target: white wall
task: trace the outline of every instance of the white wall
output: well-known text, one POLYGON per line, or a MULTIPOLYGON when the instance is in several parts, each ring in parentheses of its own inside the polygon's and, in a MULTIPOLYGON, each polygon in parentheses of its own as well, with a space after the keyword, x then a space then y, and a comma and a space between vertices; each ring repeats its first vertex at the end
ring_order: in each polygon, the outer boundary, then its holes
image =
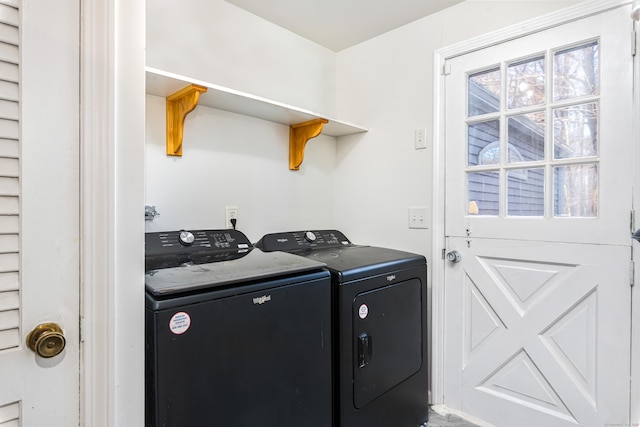
POLYGON ((354 137, 344 137, 338 142, 335 180, 341 183, 335 194, 335 205, 340 211, 338 217, 341 228, 352 240, 424 253, 430 259, 431 231, 408 229, 408 208, 412 206, 431 206, 432 188, 432 149, 431 134, 433 127, 433 67, 434 51, 442 47, 499 29, 580 2, 576 1, 490 1, 468 0, 455 6, 338 53, 337 72, 338 115, 371 128, 368 133, 354 137), (424 150, 414 150, 414 131, 418 128, 427 128, 428 148, 424 150))
POLYGON ((183 228, 223 228, 225 206, 232 205, 239 207, 238 227, 254 241, 267 232, 313 228, 338 228, 355 242, 394 247, 430 255, 430 230, 408 230, 408 207, 431 205, 431 149, 414 151, 414 128, 426 128, 429 136, 432 129, 433 52, 440 47, 552 11, 579 1, 468 1, 337 54, 221 0, 187 0, 176 7, 172 0, 147 1, 147 65, 244 91, 370 127, 370 132, 337 139, 321 136, 309 141, 301 171, 288 171, 288 127, 200 106, 186 118, 182 159, 164 155, 164 99, 147 95, 146 146, 146 204, 155 205, 161 215, 147 225, 147 231, 183 228))
POLYGON ((186 119, 182 158, 165 156, 165 98, 147 95, 146 173, 146 203, 156 206, 161 215, 147 223, 147 232, 185 228, 190 229, 225 228, 225 206, 238 206, 238 229, 242 231, 254 242, 268 232, 313 228, 331 228, 333 224, 332 202, 334 189, 333 168, 335 161, 335 138, 321 135, 308 142, 304 161, 299 171, 289 171, 288 166, 288 148, 289 127, 224 111, 198 106, 186 119))
MULTIPOLYGON (((332 204, 334 188, 335 138, 322 135, 309 141, 300 171, 288 170, 288 126, 199 106, 186 118, 182 158, 165 156, 165 103, 163 98, 147 96, 146 145, 146 204, 155 206, 161 215, 147 225, 147 231, 178 229, 223 228, 225 224, 225 206, 238 206, 238 228, 254 242, 267 233, 296 229, 333 228, 333 211, 332 204)), ((257 95, 329 116, 335 116, 335 53, 221 0, 188 0, 179 4, 169 0, 147 1, 147 65, 257 95)))
POLYGON ((147 65, 278 101, 335 118, 335 53, 243 10, 223 0, 153 0, 147 2, 147 65))

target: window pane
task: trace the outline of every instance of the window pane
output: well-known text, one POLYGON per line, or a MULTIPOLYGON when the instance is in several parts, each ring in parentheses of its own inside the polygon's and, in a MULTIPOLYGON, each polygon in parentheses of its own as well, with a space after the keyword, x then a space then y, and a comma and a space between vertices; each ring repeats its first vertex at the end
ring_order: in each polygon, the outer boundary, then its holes
POLYGON ((509 65, 507 71, 507 88, 508 108, 516 108, 534 105, 542 105, 545 101, 545 70, 544 57, 540 57, 509 65))
POLYGON ((510 163, 526 161, 535 161, 544 160, 545 128, 545 116, 544 112, 536 112, 534 113, 513 116, 508 119, 508 135, 509 155, 507 160, 510 163))
POLYGON ((468 214, 475 215, 488 215, 497 216, 499 213, 499 172, 467 173, 468 203, 468 214))
POLYGON ((507 203, 507 214, 510 216, 544 216, 544 168, 534 168, 530 169, 523 169, 509 170, 507 173, 508 194, 507 203))
POLYGON ((468 81, 468 116, 470 117, 488 113, 491 113, 500 111, 500 92, 501 84, 500 68, 491 70, 469 76, 468 81))
POLYGON ((598 42, 593 42, 588 44, 554 53, 554 101, 562 100, 597 94, 599 91, 599 49, 598 42))
POLYGON ((558 159, 597 156, 598 152, 598 107, 597 103, 585 104, 562 108, 558 108, 554 110, 554 158, 558 159))
POLYGON ((598 168, 597 164, 587 164, 583 165, 574 165, 558 167, 554 167, 554 215, 557 217, 596 217, 598 213, 598 168))
POLYGON ((468 166, 474 166, 488 164, 496 164, 500 162, 499 140, 500 130, 500 120, 493 120, 472 124, 468 126, 468 166))

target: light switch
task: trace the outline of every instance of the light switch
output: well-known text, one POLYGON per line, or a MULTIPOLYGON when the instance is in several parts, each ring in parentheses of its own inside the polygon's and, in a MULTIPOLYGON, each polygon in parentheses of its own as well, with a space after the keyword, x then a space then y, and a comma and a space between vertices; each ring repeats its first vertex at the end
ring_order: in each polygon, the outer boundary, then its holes
POLYGON ((408 222, 409 224, 409 228, 417 228, 424 229, 428 228, 429 224, 428 212, 428 208, 424 207, 409 207, 409 218, 408 222))

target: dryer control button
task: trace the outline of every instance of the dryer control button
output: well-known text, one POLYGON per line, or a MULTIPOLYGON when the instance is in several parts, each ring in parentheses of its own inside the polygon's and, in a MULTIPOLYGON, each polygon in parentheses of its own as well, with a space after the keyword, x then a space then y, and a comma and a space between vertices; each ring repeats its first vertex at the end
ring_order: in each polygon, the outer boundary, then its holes
POLYGON ((316 239, 317 238, 315 234, 311 231, 307 231, 305 234, 305 240, 309 242, 314 242, 316 239))

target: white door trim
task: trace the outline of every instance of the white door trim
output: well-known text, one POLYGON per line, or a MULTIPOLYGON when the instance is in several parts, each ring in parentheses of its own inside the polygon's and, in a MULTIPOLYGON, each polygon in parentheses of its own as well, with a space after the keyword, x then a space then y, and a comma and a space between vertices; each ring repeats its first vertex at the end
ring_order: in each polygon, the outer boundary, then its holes
MULTIPOLYGON (((640 424, 640 379, 640 361, 637 355, 640 354, 640 314, 640 302, 637 295, 638 289, 640 282, 640 268, 638 264, 640 249, 640 243, 632 242, 632 252, 634 268, 634 281, 635 285, 632 289, 632 309, 631 364, 631 420, 631 424, 640 424)), ((634 119, 633 128, 633 165, 640 165, 640 150, 638 146, 640 142, 640 120, 635 119, 640 112, 640 56, 637 52, 634 59, 634 76, 633 115, 634 119)), ((633 175, 633 209, 636 211, 634 227, 637 229, 640 225, 638 218, 639 205, 640 199, 640 168, 634 166, 633 175)), ((639 41, 638 33, 640 24, 635 21, 634 26, 636 41, 636 51, 639 41)))
POLYGON ((444 259, 437 256, 445 249, 445 167, 445 119, 444 115, 445 99, 445 91, 444 77, 446 60, 504 42, 538 32, 585 17, 629 4, 630 0, 592 0, 518 24, 478 37, 437 50, 434 55, 434 131, 433 135, 434 147, 432 171, 434 185, 432 227, 433 232, 432 251, 434 255, 432 262, 432 349, 431 367, 432 371, 431 396, 433 404, 446 404, 444 393, 444 337, 445 333, 444 314, 444 259))
POLYGON ((82 15, 81 24, 81 103, 79 111, 81 122, 81 223, 82 230, 81 263, 81 342, 81 425, 100 427, 144 425, 144 145, 145 119, 145 33, 146 11, 144 2, 124 0, 80 0, 82 15))

